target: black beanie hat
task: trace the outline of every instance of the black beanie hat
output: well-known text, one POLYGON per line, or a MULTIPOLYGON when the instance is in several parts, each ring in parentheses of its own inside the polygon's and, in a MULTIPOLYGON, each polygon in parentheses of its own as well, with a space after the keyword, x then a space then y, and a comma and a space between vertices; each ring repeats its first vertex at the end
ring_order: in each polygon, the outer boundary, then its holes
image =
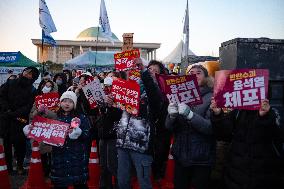
POLYGON ((27 70, 31 70, 32 74, 32 77, 34 81, 38 79, 39 75, 40 74, 38 69, 36 67, 30 66, 31 67, 26 67, 23 71, 23 72, 27 70))

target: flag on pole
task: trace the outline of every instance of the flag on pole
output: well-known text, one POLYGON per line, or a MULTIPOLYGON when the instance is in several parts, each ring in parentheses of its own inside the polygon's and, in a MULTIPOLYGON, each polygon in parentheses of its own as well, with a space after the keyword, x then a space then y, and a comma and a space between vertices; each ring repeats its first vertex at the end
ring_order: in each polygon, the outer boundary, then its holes
POLYGON ((183 34, 185 34, 185 37, 183 51, 183 56, 187 57, 186 56, 188 55, 189 51, 189 20, 188 5, 188 0, 187 1, 187 3, 185 13, 184 23, 183 34))
POLYGON ((55 41, 50 34, 51 33, 56 32, 57 30, 54 23, 48 8, 46 3, 45 0, 39 0, 39 22, 40 26, 42 29, 42 39, 44 43, 49 43, 47 44, 55 45, 56 43, 55 41))
POLYGON ((100 11, 99 24, 100 24, 102 29, 102 33, 105 37, 109 39, 109 40, 114 46, 114 42, 112 38, 112 34, 110 26, 108 17, 106 8, 104 0, 101 0, 100 11))
POLYGON ((50 34, 44 32, 44 30, 42 30, 42 39, 43 43, 49 44, 53 46, 57 45, 56 44, 56 42, 50 34))

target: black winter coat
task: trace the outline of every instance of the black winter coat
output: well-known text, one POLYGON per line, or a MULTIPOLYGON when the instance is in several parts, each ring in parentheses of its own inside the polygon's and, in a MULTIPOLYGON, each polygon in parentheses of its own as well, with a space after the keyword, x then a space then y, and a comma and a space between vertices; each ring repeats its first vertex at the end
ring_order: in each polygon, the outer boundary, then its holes
POLYGON ((174 137, 174 143, 172 149, 172 154, 175 160, 185 167, 194 165, 211 166, 214 164, 215 160, 216 144, 214 136, 210 119, 210 112, 209 108, 212 95, 212 89, 205 87, 201 87, 200 90, 203 102, 202 104, 197 105, 190 107, 194 114, 191 120, 187 120, 184 116, 179 115, 173 116, 168 115, 166 122, 166 127, 173 131, 174 137))
POLYGON ((119 109, 112 107, 105 107, 107 108, 102 108, 102 112, 99 118, 96 123, 96 125, 98 129, 98 135, 99 139, 116 139, 116 131, 114 125, 115 121, 116 121, 121 117, 122 111, 119 109))
POLYGON ((27 85, 23 85, 21 78, 19 78, 14 80, 10 80, 3 84, 0 89, 0 137, 2 134, 2 137, 8 134, 10 135, 11 139, 17 138, 19 134, 23 134, 22 130, 24 125, 28 124, 29 118, 29 114, 34 102, 35 94, 36 96, 36 91, 32 84, 27 85))
POLYGON ((258 111, 235 110, 225 115, 223 112, 217 116, 212 114, 212 121, 215 134, 219 139, 223 138, 227 140, 231 138, 231 143, 225 164, 224 177, 225 189, 279 189, 284 187, 280 185, 280 181, 279 168, 281 167, 280 160, 273 149, 272 142, 279 135, 280 128, 277 124, 276 115, 272 109, 264 116, 259 116, 258 111))
MULTIPOLYGON (((90 133, 89 134, 90 126, 89 122, 86 116, 82 115, 79 117, 81 120, 81 125, 79 126, 82 131, 82 133, 78 139, 74 140, 70 139, 67 134, 67 136, 63 147, 58 147, 52 146, 51 173, 51 179, 53 183, 57 186, 64 187, 75 184, 82 184, 87 182, 88 176, 88 166, 89 158, 88 160, 90 133)), ((73 117, 69 116, 64 117, 59 117, 58 120, 63 122, 70 123, 73 117)))

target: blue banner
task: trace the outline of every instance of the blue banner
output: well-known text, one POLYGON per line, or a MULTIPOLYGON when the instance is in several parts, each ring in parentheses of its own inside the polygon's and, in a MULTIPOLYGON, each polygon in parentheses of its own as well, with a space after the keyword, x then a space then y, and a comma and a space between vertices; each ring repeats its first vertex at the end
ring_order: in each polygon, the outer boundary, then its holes
POLYGON ((3 63, 12 63, 17 61, 19 57, 19 52, 0 52, 0 62, 3 63))
POLYGON ((44 30, 42 30, 42 37, 43 43, 53 45, 51 46, 55 46, 56 45, 56 41, 54 40, 50 34, 45 34, 44 30))

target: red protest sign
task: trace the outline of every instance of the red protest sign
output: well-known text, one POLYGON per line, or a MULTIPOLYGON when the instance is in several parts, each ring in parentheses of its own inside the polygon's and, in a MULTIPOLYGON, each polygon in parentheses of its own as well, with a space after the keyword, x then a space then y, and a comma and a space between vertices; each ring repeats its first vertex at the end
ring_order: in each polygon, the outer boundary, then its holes
POLYGON ((121 79, 115 79, 112 84, 112 88, 111 92, 114 97, 115 107, 125 110, 129 113, 134 115, 138 115, 139 111, 140 92, 140 88, 139 84, 134 81, 128 81, 121 79))
POLYGON ((76 73, 76 77, 80 77, 81 75, 84 71, 85 70, 77 70, 76 73))
POLYGON ((30 132, 28 135, 29 138, 32 138, 39 142, 43 142, 54 146, 63 146, 65 141, 66 135, 69 128, 69 124, 55 120, 44 118, 39 116, 35 116, 32 123, 32 127, 30 132))
POLYGON ((268 84, 269 74, 268 70, 264 69, 240 69, 236 70, 223 70, 215 72, 214 96, 218 107, 223 108, 245 109, 250 110, 256 110, 260 108, 261 99, 262 100, 267 98, 268 90, 268 84))
POLYGON ((115 65, 115 69, 121 71, 123 71, 134 68, 135 67, 134 63, 134 59, 140 57, 140 53, 138 49, 133 49, 135 50, 127 51, 126 51, 119 53, 114 54, 115 65))
POLYGON ((58 107, 59 99, 59 94, 57 93, 48 93, 40 95, 39 95, 35 97, 36 106, 38 109, 40 105, 44 105, 50 110, 56 110, 60 107, 58 107))
POLYGON ((129 80, 136 81, 140 80, 141 78, 141 74, 139 70, 133 69, 135 70, 130 70, 128 74, 130 74, 128 76, 129 80))
POLYGON ((97 104, 101 104, 103 103, 105 98, 105 94, 102 88, 100 81, 98 79, 94 79, 87 82, 87 83, 82 89, 89 103, 91 109, 92 109, 96 108, 97 104))
POLYGON ((202 104, 202 99, 200 93, 197 81, 195 75, 177 76, 172 76, 166 75, 156 74, 156 76, 159 86, 162 91, 167 97, 169 101, 169 102, 177 104, 184 103, 190 105, 202 104))

